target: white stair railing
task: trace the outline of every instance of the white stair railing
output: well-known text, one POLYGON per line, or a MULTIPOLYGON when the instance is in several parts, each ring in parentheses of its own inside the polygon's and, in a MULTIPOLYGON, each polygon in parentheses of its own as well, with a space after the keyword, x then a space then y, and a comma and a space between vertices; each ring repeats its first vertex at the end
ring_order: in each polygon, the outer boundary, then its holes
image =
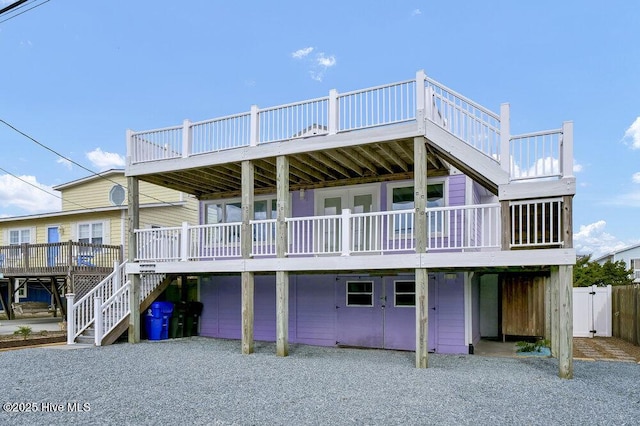
MULTIPOLYGON (((131 289, 131 284, 127 279, 125 263, 114 265, 114 271, 89 292, 77 301, 74 301, 75 294, 67 294, 67 344, 75 343, 76 338, 93 324, 95 331, 95 345, 101 345, 103 338, 117 326, 130 312, 130 304, 129 297, 131 289)), ((165 274, 146 274, 141 276, 140 302, 150 295, 153 290, 164 280, 165 274)))

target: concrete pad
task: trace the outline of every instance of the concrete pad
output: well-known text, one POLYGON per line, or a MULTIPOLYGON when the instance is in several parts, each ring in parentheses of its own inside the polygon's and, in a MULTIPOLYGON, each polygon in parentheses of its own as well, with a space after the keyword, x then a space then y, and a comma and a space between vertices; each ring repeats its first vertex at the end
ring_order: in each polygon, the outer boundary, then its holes
POLYGON ((48 318, 30 318, 13 320, 9 321, 9 320, 0 321, 0 335, 8 335, 13 334, 22 326, 30 326, 34 335, 42 331, 65 331, 61 329, 62 318, 54 318, 50 317, 48 318))

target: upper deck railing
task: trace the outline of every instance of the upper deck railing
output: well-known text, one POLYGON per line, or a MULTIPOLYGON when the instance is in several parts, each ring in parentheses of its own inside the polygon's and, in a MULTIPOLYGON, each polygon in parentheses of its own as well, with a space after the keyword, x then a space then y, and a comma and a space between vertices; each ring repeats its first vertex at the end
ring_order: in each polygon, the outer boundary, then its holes
POLYGON ((48 274, 59 275, 74 272, 109 271, 113 266, 114 262, 122 262, 123 258, 122 246, 114 245, 104 245, 68 241, 68 242, 27 244, 0 246, 0 273, 7 275, 37 275, 48 274))
POLYGON ((136 164, 188 157, 195 155, 268 143, 334 134, 415 121, 417 131, 426 119, 440 126, 470 146, 492 159, 511 175, 511 179, 531 179, 570 175, 573 167, 572 136, 571 123, 565 123, 562 129, 511 137, 509 125, 510 119, 509 104, 503 104, 497 114, 426 76, 422 70, 413 79, 339 94, 336 90, 331 90, 329 96, 261 109, 254 105, 248 112, 197 122, 184 121, 182 125, 139 132, 127 131, 129 164, 136 164))

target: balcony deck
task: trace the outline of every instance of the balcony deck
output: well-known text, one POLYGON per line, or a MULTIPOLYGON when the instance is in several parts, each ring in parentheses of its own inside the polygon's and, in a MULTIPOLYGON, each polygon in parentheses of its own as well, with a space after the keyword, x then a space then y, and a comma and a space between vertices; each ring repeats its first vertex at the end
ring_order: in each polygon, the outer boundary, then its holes
MULTIPOLYGON (((496 194, 501 186, 515 181, 546 182, 572 177, 573 147, 571 123, 565 123, 560 129, 517 135, 510 135, 509 105, 502 105, 498 115, 426 76, 421 70, 415 79, 344 93, 333 90, 325 97, 260 109, 254 105, 248 112, 197 122, 184 121, 181 125, 147 131, 127 132, 128 156, 127 175, 194 195, 201 199, 235 197, 241 193, 240 162, 250 159, 256 165, 255 194, 274 193, 276 186, 275 156, 286 155, 290 160, 290 190, 413 178, 413 141, 414 137, 427 137, 428 177, 446 175, 452 165, 496 194)), ((570 183, 570 191, 576 191, 570 183)))
POLYGON ((113 271, 114 262, 122 262, 122 247, 114 245, 99 245, 75 242, 69 242, 0 246, 0 273, 6 278, 28 278, 68 276, 78 274, 102 274, 107 275, 113 271))
POLYGON ((397 233, 398 226, 407 232, 416 212, 383 212, 361 215, 344 212, 337 216, 286 218, 286 248, 274 263, 275 256, 276 220, 253 221, 249 224, 231 223, 135 231, 138 245, 131 271, 193 272, 202 271, 236 272, 246 270, 297 270, 417 267, 424 265, 459 268, 465 263, 474 267, 574 264, 575 260, 570 231, 572 196, 576 193, 573 172, 573 123, 565 122, 561 128, 518 135, 511 135, 509 104, 503 104, 497 114, 418 72, 414 79, 343 93, 331 90, 329 96, 265 108, 252 107, 248 112, 197 122, 184 121, 181 126, 127 133, 128 164, 125 175, 195 195, 200 201, 242 196, 242 164, 251 161, 251 195, 275 194, 278 188, 277 157, 288 158, 288 191, 376 182, 414 179, 416 140, 425 141, 426 177, 449 175, 454 167, 496 195, 501 204, 481 205, 427 210, 429 228, 426 250, 417 252, 412 232, 397 233), (241 252, 242 241, 251 240, 251 251, 241 252))

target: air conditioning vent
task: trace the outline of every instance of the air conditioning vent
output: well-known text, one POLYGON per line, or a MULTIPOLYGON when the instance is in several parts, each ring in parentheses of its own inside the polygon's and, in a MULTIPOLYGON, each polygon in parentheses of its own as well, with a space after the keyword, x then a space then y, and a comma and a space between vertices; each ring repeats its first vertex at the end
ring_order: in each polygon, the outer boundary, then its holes
POLYGON ((121 185, 117 184, 112 187, 109 194, 109 199, 112 205, 114 205, 119 206, 124 204, 125 198, 125 191, 123 187, 121 185))

